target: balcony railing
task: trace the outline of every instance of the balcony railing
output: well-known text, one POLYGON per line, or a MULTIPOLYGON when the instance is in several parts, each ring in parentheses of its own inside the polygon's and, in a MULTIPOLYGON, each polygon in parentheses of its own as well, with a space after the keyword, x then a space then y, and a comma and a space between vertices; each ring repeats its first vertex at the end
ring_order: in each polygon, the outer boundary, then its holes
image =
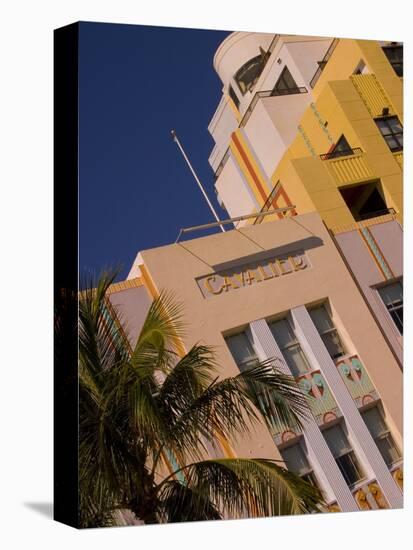
POLYGON ((327 51, 323 59, 323 60, 318 62, 319 67, 312 78, 310 82, 310 87, 313 88, 318 80, 333 52, 337 45, 339 41, 339 39, 334 39, 327 51))
POLYGON ((363 152, 361 148, 357 147, 358 148, 352 148, 344 150, 338 151, 332 151, 328 153, 322 154, 320 155, 320 159, 323 160, 327 160, 349 156, 363 153, 363 152))
POLYGON ((259 99, 278 96, 299 94, 303 93, 307 93, 308 90, 304 87, 297 87, 283 90, 279 90, 275 89, 271 90, 257 92, 254 96, 249 106, 240 122, 239 126, 244 127, 248 121, 259 99))
POLYGON ((374 211, 369 212, 364 214, 358 214, 357 219, 357 221, 363 221, 369 219, 387 215, 393 215, 393 217, 396 213, 396 211, 394 208, 390 207, 390 208, 374 211))

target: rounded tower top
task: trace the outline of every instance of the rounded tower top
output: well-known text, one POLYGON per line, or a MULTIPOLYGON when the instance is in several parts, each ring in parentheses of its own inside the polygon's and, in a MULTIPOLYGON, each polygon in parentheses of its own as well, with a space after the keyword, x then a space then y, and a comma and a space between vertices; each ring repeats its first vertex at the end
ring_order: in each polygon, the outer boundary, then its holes
POLYGON ((233 32, 221 43, 216 52, 213 61, 214 68, 226 88, 234 77, 238 84, 242 93, 245 93, 248 89, 249 84, 254 78, 255 74, 259 69, 260 64, 274 37, 274 34, 266 33, 238 32, 233 32))

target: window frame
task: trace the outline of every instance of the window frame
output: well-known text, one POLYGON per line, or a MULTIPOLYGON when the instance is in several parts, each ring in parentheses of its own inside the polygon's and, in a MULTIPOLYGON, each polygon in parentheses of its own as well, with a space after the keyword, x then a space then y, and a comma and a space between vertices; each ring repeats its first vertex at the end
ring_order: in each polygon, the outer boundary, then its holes
POLYGON ((387 281, 386 284, 376 287, 376 289, 378 296, 393 324, 400 335, 403 336, 403 311, 404 307, 403 292, 403 283, 402 279, 399 279, 391 281, 387 281), (383 291, 394 285, 400 285, 401 288, 402 300, 400 304, 395 306, 395 302, 393 302, 389 305, 386 304, 381 293, 383 291), (402 319, 396 314, 398 321, 396 321, 392 313, 400 311, 401 309, 402 315, 402 319))
POLYGON ((403 77, 403 44, 391 44, 386 46, 382 46, 382 50, 397 76, 403 77), (393 59, 387 54, 391 52, 400 51, 400 49, 402 53, 401 60, 393 59))
POLYGON ((347 347, 344 344, 340 334, 338 331, 327 307, 327 305, 325 302, 318 305, 307 308, 307 309, 312 321, 330 356, 333 361, 345 356, 348 355, 347 347), (321 333, 311 316, 311 311, 322 308, 324 309, 330 321, 333 326, 331 328, 324 330, 321 333), (329 335, 335 333, 343 351, 344 352, 337 355, 331 356, 327 345, 325 341, 324 336, 329 335))
POLYGON ((302 437, 300 437, 296 440, 295 440, 290 444, 287 443, 278 449, 284 462, 288 470, 319 489, 319 484, 318 479, 312 466, 309 459, 308 455, 305 450, 302 441, 302 437), (289 469, 287 460, 284 457, 283 452, 294 447, 298 448, 304 459, 307 464, 308 468, 302 473, 298 473, 291 469, 289 469))
POLYGON ((281 95, 288 95, 292 92, 299 93, 300 89, 290 71, 287 65, 285 65, 282 70, 273 88, 272 92, 276 92, 281 95), (287 72, 288 74, 295 86, 289 86, 287 82, 285 76, 287 72), (285 87, 280 89, 280 83, 283 83, 285 87))
POLYGON ((355 153, 353 149, 348 142, 348 141, 343 133, 337 141, 334 147, 328 154, 328 159, 331 159, 349 156, 355 153), (342 146, 343 145, 339 142, 343 142, 341 141, 345 142, 345 146, 342 150, 337 148, 342 146))
POLYGON ((224 338, 226 345, 232 357, 240 372, 244 372, 250 368, 254 367, 260 360, 256 350, 251 340, 248 335, 247 329, 244 329, 231 334, 224 335, 224 338), (228 342, 229 339, 240 335, 244 335, 247 342, 249 346, 255 355, 255 357, 251 359, 238 363, 234 354, 228 342))
POLYGON ((393 152, 398 152, 403 151, 403 126, 400 121, 397 115, 386 116, 376 117, 374 120, 379 131, 389 148, 393 152), (400 127, 402 131, 394 132, 389 121, 396 120, 400 127), (389 131, 388 133, 383 133, 380 123, 385 123, 389 131), (389 142, 387 138, 392 139, 397 143, 397 147, 392 147, 389 142), (401 135, 401 140, 399 139, 401 135))
POLYGON ((323 437, 346 483, 350 489, 365 479, 365 473, 357 455, 354 450, 349 440, 344 421, 342 419, 328 426, 322 430, 323 437), (335 429, 340 429, 347 443, 346 449, 342 452, 336 455, 331 448, 325 436, 325 432, 335 429), (345 457, 348 457, 351 461, 352 466, 354 470, 359 478, 351 482, 349 473, 345 469, 344 461, 340 460, 345 457))
POLYGON ((287 316, 276 319, 267 322, 272 335, 278 346, 282 354, 283 358, 295 379, 300 377, 314 370, 305 352, 302 347, 301 343, 297 337, 293 328, 287 316), (272 331, 271 326, 280 322, 285 322, 290 330, 293 338, 291 342, 286 345, 281 346, 281 344, 272 331), (288 353, 291 349, 298 347, 301 352, 304 361, 308 367, 307 371, 302 372, 297 368, 291 366, 289 358, 292 356, 289 353, 285 354, 284 351, 285 349, 288 353))
POLYGON ((372 406, 370 406, 359 412, 360 413, 365 424, 387 466, 390 468, 395 464, 399 462, 402 457, 400 450, 396 443, 388 426, 385 420, 385 417, 382 412, 380 404, 375 404, 372 406), (374 409, 376 410, 381 420, 385 427, 385 430, 375 437, 370 430, 369 426, 364 417, 365 414, 374 409), (398 455, 396 459, 389 463, 387 461, 383 455, 381 448, 377 443, 378 439, 380 441, 385 440, 390 441, 391 447, 395 450, 397 455, 398 455))

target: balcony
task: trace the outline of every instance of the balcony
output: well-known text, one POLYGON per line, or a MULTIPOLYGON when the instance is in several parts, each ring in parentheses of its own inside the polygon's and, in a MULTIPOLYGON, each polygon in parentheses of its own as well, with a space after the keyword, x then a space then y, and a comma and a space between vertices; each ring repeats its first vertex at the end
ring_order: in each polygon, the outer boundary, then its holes
POLYGON ((247 123, 258 101, 263 98, 274 97, 307 93, 307 89, 304 87, 298 87, 296 88, 291 88, 283 90, 279 90, 275 89, 271 90, 257 92, 254 96, 249 106, 240 122, 239 126, 244 127, 247 123))
POLYGON ((339 41, 339 39, 334 39, 331 44, 322 60, 318 62, 318 68, 311 80, 310 83, 310 87, 313 89, 321 75, 326 66, 328 61, 332 55, 339 41))
POLYGON ((370 180, 374 178, 374 173, 366 160, 362 149, 359 148, 349 149, 349 153, 345 155, 332 152, 320 155, 321 160, 325 162, 326 167, 335 181, 337 185, 341 185, 351 183, 355 183, 370 180))
POLYGON ((353 356, 342 357, 335 362, 337 368, 349 392, 356 404, 359 408, 371 402, 378 400, 379 396, 364 367, 357 355, 351 355, 353 356))

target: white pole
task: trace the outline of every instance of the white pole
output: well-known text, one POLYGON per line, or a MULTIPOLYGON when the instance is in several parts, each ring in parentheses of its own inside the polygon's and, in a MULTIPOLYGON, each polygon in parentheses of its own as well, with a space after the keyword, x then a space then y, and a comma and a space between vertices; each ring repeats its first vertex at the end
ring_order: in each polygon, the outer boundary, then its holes
MULTIPOLYGON (((173 140, 177 145, 181 152, 185 160, 205 199, 217 222, 221 221, 218 216, 204 189, 188 158, 176 134, 175 130, 171 130, 171 135, 173 140)), ((225 232, 224 226, 220 224, 220 229, 221 227, 222 232, 225 232)))

